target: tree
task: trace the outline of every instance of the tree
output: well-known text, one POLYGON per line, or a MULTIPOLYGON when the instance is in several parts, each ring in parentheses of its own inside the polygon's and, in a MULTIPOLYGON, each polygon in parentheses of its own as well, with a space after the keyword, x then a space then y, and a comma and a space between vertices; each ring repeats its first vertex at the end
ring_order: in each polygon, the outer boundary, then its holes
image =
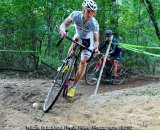
MULTIPOLYGON (((151 0, 145 0, 146 4, 146 7, 148 12, 150 16, 151 21, 152 21, 155 28, 156 34, 160 42, 160 33, 160 32, 157 21, 155 15, 152 5, 153 4, 149 1, 151 0)), ((159 47, 160 45, 160 44, 159 42, 159 47)))

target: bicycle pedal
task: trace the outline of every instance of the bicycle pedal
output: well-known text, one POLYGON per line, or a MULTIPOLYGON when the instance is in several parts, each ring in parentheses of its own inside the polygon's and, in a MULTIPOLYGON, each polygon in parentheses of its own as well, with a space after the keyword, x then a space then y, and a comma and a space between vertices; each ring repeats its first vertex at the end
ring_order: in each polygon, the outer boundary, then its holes
POLYGON ((113 79, 109 79, 107 80, 106 80, 108 84, 111 84, 109 85, 113 84, 113 79))
POLYGON ((57 68, 57 71, 60 71, 61 67, 61 66, 57 68))
POLYGON ((93 81, 97 81, 99 79, 95 78, 92 78, 93 81))
POLYGON ((55 80, 53 80, 53 83, 55 83, 55 80))

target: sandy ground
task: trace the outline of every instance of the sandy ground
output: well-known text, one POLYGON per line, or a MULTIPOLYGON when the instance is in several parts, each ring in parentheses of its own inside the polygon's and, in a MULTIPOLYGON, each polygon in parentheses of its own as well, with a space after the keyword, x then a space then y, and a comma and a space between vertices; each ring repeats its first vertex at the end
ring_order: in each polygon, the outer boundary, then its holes
POLYGON ((37 128, 37 130, 48 130, 62 128, 83 129, 106 129, 121 130, 119 129, 128 130, 160 130, 160 82, 159 78, 140 78, 135 80, 127 81, 121 85, 115 85, 101 84, 97 95, 93 95, 96 86, 92 86, 86 85, 85 81, 81 81, 77 90, 76 97, 70 100, 67 100, 61 97, 49 113, 43 113, 42 107, 46 94, 51 83, 51 80, 45 79, 37 79, 17 78, 1 77, 0 82, 0 130, 29 130, 37 128), (34 102, 38 102, 40 104, 40 108, 38 109, 33 108, 32 105, 34 102))

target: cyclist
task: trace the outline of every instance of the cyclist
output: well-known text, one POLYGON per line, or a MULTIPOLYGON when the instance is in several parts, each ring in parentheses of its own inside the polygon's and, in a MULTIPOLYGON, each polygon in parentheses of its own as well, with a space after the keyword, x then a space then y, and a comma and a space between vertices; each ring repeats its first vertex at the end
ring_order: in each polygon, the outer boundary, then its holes
POLYGON ((122 54, 122 49, 119 45, 118 43, 120 42, 115 38, 114 38, 112 30, 107 30, 105 33, 105 38, 106 38, 104 43, 99 49, 99 51, 103 51, 105 47, 106 48, 108 46, 110 41, 112 42, 111 47, 109 53, 109 57, 112 57, 114 60, 113 64, 114 66, 113 74, 112 78, 116 78, 118 76, 117 73, 117 68, 120 58, 121 60, 122 54))
MULTIPOLYGON (((60 26, 60 33, 62 37, 66 37, 67 36, 66 29, 72 22, 74 22, 76 31, 76 33, 73 38, 74 40, 78 40, 82 42, 83 45, 92 50, 96 48, 95 52, 98 53, 99 39, 99 25, 95 18, 93 17, 95 14, 98 8, 97 9, 97 4, 92 0, 84 0, 82 4, 82 11, 73 11, 65 20, 60 26)), ((86 61, 90 58, 91 54, 92 53, 86 50, 82 50, 81 54, 81 58, 78 71, 77 72, 75 77, 74 82, 71 86, 70 89, 67 94, 68 97, 74 97, 78 81, 84 76, 86 69, 87 63, 86 61)), ((72 53, 74 44, 73 42, 69 50, 70 51, 71 51, 72 53)))

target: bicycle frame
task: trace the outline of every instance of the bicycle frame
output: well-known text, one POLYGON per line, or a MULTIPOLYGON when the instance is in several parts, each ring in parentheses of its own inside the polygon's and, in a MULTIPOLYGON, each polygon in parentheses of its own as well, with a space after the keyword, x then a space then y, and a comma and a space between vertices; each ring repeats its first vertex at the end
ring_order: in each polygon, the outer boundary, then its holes
MULTIPOLYGON (((48 112, 56 102, 61 94, 63 90, 63 96, 65 96, 68 90, 68 86, 70 82, 70 78, 71 78, 73 71, 76 75, 77 69, 78 68, 77 65, 78 59, 81 53, 81 48, 77 53, 71 53, 64 59, 60 69, 57 74, 57 75, 53 81, 52 86, 50 88, 45 100, 43 108, 44 112, 48 112), (66 69, 66 67, 68 64, 68 69, 66 69), (59 82, 60 80, 60 84, 59 82), (58 84, 58 88, 57 86, 58 84)), ((90 50, 80 43, 77 42, 68 37, 65 37, 69 40, 73 42, 77 45, 76 48, 77 50, 77 46, 79 46, 91 52, 92 54, 89 60, 90 60, 93 55, 93 51, 90 50)), ((61 38, 57 45, 58 47, 60 44, 64 38, 61 38)))
MULTIPOLYGON (((96 65, 96 68, 99 69, 100 69, 100 68, 102 65, 104 61, 104 57, 102 53, 101 52, 102 55, 100 59, 98 61, 96 65)), ((111 70, 109 71, 112 71, 114 67, 113 65, 113 61, 110 60, 112 59, 107 59, 106 62, 106 64, 110 64, 111 66, 111 70)))
MULTIPOLYGON (((101 81, 103 81, 111 83, 113 82, 113 84, 119 84, 123 83, 126 77, 126 72, 125 68, 122 64, 118 64, 118 68, 117 71, 118 77, 116 77, 116 80, 113 76, 113 71, 114 67, 112 58, 109 60, 107 60, 105 66, 101 77, 101 81)), ((100 71, 104 61, 104 56, 101 56, 98 61, 92 63, 87 67, 87 71, 85 77, 86 83, 90 85, 93 85, 97 83, 100 71)), ((101 55, 103 55, 102 52, 101 55)))
POLYGON ((77 45, 75 48, 74 46, 75 53, 70 53, 68 57, 67 55, 67 57, 64 61, 65 63, 68 59, 72 59, 70 58, 74 59, 73 62, 73 66, 72 66, 74 70, 74 71, 76 75, 77 70, 78 66, 77 68, 78 63, 77 63, 81 53, 81 50, 79 50, 76 54, 77 49, 77 45))

